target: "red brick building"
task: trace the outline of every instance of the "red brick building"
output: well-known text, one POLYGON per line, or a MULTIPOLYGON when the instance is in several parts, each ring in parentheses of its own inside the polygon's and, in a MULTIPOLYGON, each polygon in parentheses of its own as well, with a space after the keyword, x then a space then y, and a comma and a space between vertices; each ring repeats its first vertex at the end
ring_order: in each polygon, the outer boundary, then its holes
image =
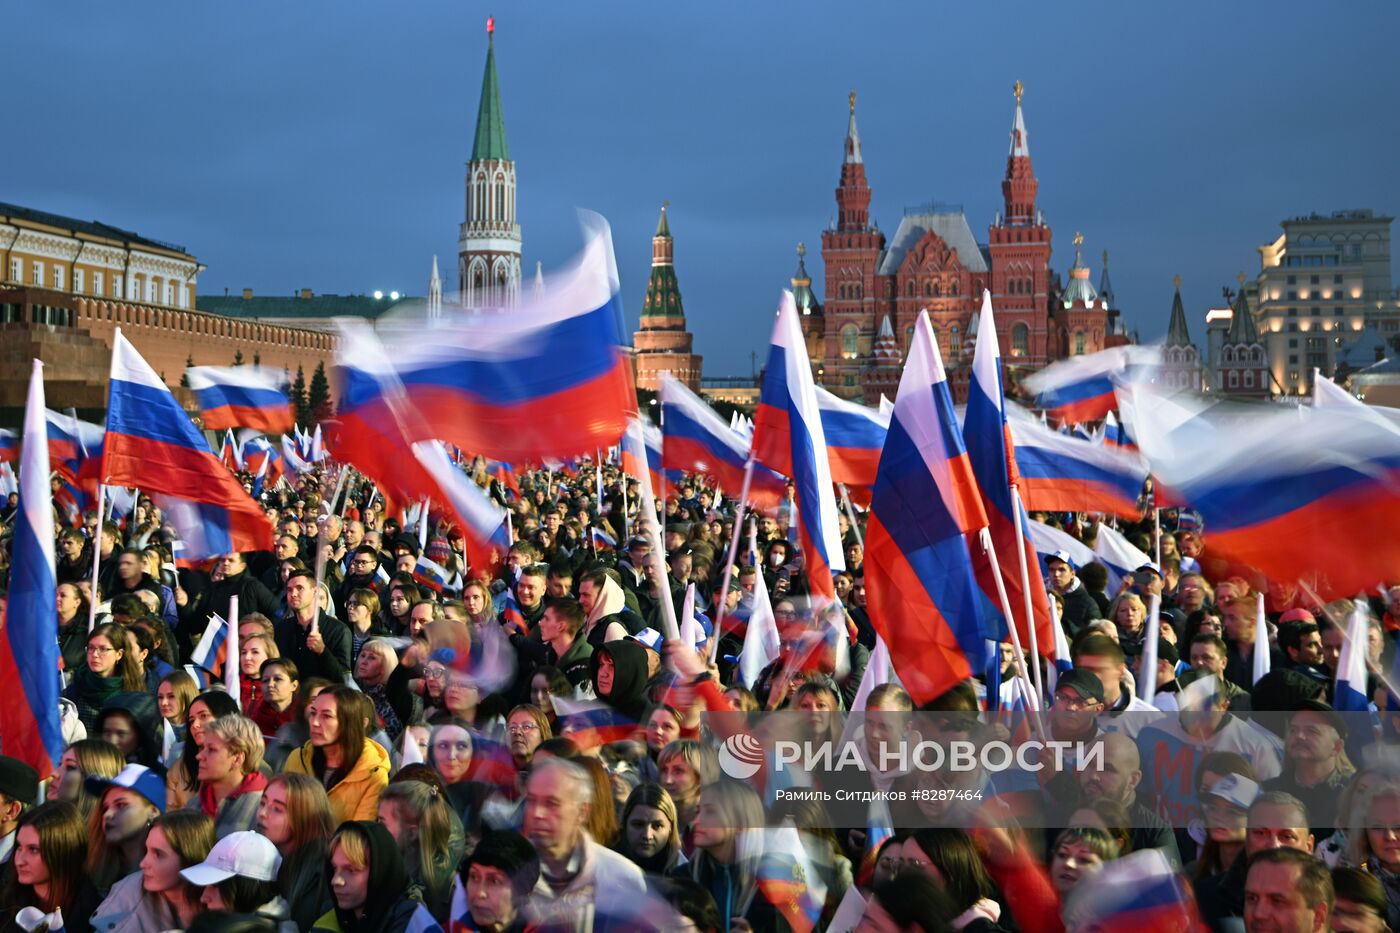
POLYGON ((906 209, 891 239, 870 221, 871 190, 867 180, 852 91, 844 158, 836 191, 837 217, 822 235, 822 255, 825 266, 825 304, 813 304, 803 317, 809 345, 821 348, 812 358, 819 382, 841 397, 871 401, 888 381, 892 348, 888 339, 879 340, 885 319, 900 354, 907 352, 917 314, 927 308, 956 396, 964 396, 983 288, 991 291, 1003 357, 1010 381, 1069 354, 1093 352, 1115 342, 1118 311, 1096 293, 1079 256, 1064 289, 1051 268, 1052 230, 1035 204, 1039 185, 1033 170, 1021 102, 1022 86, 1017 81, 1011 141, 1002 184, 1003 205, 989 229, 985 245, 978 242, 960 206, 933 203, 906 209))
POLYGON ((674 265, 674 242, 669 227, 667 208, 663 205, 653 244, 652 268, 642 312, 639 330, 634 333, 634 355, 636 386, 641 389, 659 391, 661 373, 668 372, 695 392, 700 392, 703 358, 693 353, 693 338, 687 329, 683 304, 674 265))

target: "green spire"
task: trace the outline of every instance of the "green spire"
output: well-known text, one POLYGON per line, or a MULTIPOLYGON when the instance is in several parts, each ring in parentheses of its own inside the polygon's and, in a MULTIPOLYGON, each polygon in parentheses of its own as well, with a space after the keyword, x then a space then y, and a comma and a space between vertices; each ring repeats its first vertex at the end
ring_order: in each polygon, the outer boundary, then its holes
POLYGON ((663 316, 683 319, 684 313, 682 300, 673 262, 673 239, 669 230, 666 205, 664 201, 656 233, 653 239, 653 263, 647 291, 643 306, 643 316, 663 316))
POLYGON ((667 216, 668 201, 663 201, 660 217, 654 237, 671 237, 667 216))
POLYGON ((493 35, 494 31, 494 18, 488 20, 488 50, 482 86, 474 144, 471 157, 471 161, 487 161, 491 160, 508 161, 509 157, 494 57, 493 35))
POLYGON ((1166 346, 1183 347, 1191 345, 1186 316, 1180 292, 1181 277, 1177 275, 1174 280, 1175 293, 1171 308, 1166 346))
POLYGON ((1239 291, 1234 305, 1231 323, 1225 342, 1232 345, 1249 345, 1259 343, 1258 329, 1247 299, 1245 284, 1247 280, 1245 274, 1241 273, 1237 276, 1239 283, 1239 291))

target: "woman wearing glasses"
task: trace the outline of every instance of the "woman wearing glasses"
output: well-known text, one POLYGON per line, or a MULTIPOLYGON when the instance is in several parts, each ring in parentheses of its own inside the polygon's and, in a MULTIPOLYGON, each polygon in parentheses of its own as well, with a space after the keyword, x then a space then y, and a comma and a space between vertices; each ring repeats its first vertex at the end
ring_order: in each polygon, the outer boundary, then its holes
POLYGON ((72 683, 64 690, 64 697, 74 702, 77 707, 79 716, 88 734, 96 734, 96 724, 99 713, 106 702, 118 692, 146 692, 145 675, 136 659, 126 650, 128 643, 124 630, 116 624, 106 623, 94 628, 87 638, 85 664, 76 670, 72 683))
POLYGON ((350 592, 345 601, 346 621, 351 631, 352 641, 352 670, 357 660, 361 649, 371 637, 388 633, 379 622, 380 602, 378 595, 371 589, 355 589, 350 592))

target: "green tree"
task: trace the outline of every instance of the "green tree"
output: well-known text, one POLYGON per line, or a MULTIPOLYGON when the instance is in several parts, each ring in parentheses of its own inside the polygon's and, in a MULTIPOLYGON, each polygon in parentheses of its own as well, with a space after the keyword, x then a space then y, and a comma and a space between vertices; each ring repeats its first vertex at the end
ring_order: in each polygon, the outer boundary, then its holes
POLYGON ((182 375, 180 382, 180 385, 185 388, 189 388, 188 369, 189 368, 194 366, 192 355, 187 355, 186 370, 182 375))
POLYGON ((241 350, 236 351, 233 365, 240 366, 244 364, 244 359, 243 354, 241 350))
POLYGON ((291 400, 296 417, 297 424, 302 427, 308 427, 310 411, 308 405, 308 397, 303 367, 299 365, 295 379, 291 387, 291 400))
POLYGON ((332 417, 334 409, 330 396, 330 388, 323 361, 317 365, 313 373, 307 398, 307 405, 312 423, 318 423, 332 417))
POLYGON ((256 368, 261 366, 260 353, 259 351, 255 351, 253 359, 253 364, 256 368))

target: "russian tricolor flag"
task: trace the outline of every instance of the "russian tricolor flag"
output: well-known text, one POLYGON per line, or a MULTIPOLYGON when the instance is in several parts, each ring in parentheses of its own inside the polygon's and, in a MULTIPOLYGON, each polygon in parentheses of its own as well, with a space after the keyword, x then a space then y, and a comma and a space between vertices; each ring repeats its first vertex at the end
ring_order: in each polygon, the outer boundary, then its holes
MULTIPOLYGON (((737 491, 741 488, 746 464, 750 453, 750 443, 727 426, 711 407, 668 373, 662 373, 660 393, 663 414, 662 464, 666 469, 707 474, 715 478, 720 486, 737 491)), ((749 489, 749 499, 761 508, 775 507, 786 494, 786 480, 770 470, 755 465, 749 489)))
POLYGON ((0 735, 4 736, 4 753, 25 762, 38 771, 41 780, 50 776, 65 747, 59 723, 60 657, 54 634, 53 611, 56 596, 55 531, 50 498, 50 470, 41 361, 34 359, 25 413, 23 456, 19 470, 20 504, 14 520, 11 567, 4 626, 0 626, 0 682, 15 686, 17 694, 0 704, 0 735))
POLYGON ((584 749, 590 749, 615 742, 627 740, 635 736, 641 727, 609 705, 599 700, 569 698, 557 696, 551 698, 554 710, 560 722, 561 734, 571 739, 584 749))
POLYGON ((784 291, 774 330, 761 390, 754 432, 753 448, 757 462, 793 479, 798 509, 799 534, 811 595, 830 602, 836 599, 832 573, 844 569, 844 557, 839 538, 836 505, 824 431, 805 342, 791 291, 784 291))
POLYGON ((615 552, 617 545, 617 540, 602 529, 593 525, 590 529, 591 541, 595 550, 605 552, 615 552))
POLYGON ((788 820, 780 828, 756 830, 763 838, 756 854, 758 862, 755 874, 759 890, 786 922, 793 933, 811 933, 817 926, 825 904, 827 888, 821 872, 817 870, 799 832, 788 820))
MULTIPOLYGON (((1027 518, 1021 505, 1013 497, 1011 488, 1019 484, 1016 453, 1006 418, 1001 362, 990 292, 984 291, 964 425, 968 457, 974 473, 988 521, 991 540, 999 559, 1000 574, 1015 620, 1020 641, 1028 655, 1032 644, 1026 617, 1026 591, 1029 587, 1037 651, 1048 657, 1054 652, 1048 600, 1038 561, 1032 560, 1033 546, 1016 528, 1026 529, 1027 518), (1027 585, 1023 585, 1019 557, 1026 554, 1027 585)), ((1006 624, 1000 609, 993 565, 988 560, 974 559, 979 580, 995 618, 1006 624)))
POLYGON ((45 409, 50 468, 89 496, 95 496, 97 484, 96 476, 102 455, 105 430, 102 426, 79 420, 74 415, 45 409))
POLYGON ((412 446, 413 455, 433 485, 427 488, 410 490, 449 508, 464 531, 468 562, 473 573, 479 576, 493 571, 510 547, 505 512, 494 502, 452 461, 441 442, 417 442, 412 446))
POLYGON ((17 461, 19 457, 20 447, 19 439, 15 432, 7 429, 0 429, 0 463, 11 463, 17 461))
POLYGON ((195 393, 206 429, 216 430, 242 426, 273 434, 278 434, 294 429, 295 417, 281 374, 255 367, 243 366, 228 367, 196 366, 186 370, 189 386, 195 393))
MULTIPOLYGON (((429 335, 418 325, 400 338, 392 357, 370 362, 374 368, 394 370, 415 413, 414 422, 402 426, 410 440, 439 439, 486 456, 513 461, 538 460, 546 456, 565 457, 614 445, 624 431, 627 414, 637 409, 630 362, 622 347, 620 302, 610 231, 600 215, 584 214, 588 237, 576 266, 551 282, 543 297, 505 314, 447 314, 429 335)), ((349 446, 369 442, 360 429, 363 424, 392 418, 374 372, 357 363, 341 365, 340 432, 332 442, 339 457, 354 460, 349 446)))
MULTIPOLYGON (((1367 601, 1363 595, 1356 598, 1348 624, 1348 636, 1343 645, 1338 659, 1333 702, 1334 709, 1344 712, 1365 712, 1371 708, 1367 693, 1367 676, 1366 655, 1369 623, 1367 601)), ((1262 650, 1256 645, 1256 652, 1262 650)))
POLYGON ((109 395, 107 432, 101 464, 101 483, 139 488, 151 494, 178 532, 184 546, 182 557, 195 559, 233 552, 266 549, 271 544, 272 528, 266 516, 222 464, 161 379, 119 330, 115 331, 109 395))
POLYGON ((1006 410, 1021 480, 1019 486, 1025 508, 1035 511, 1068 512, 1102 512, 1137 519, 1141 513, 1138 501, 1148 474, 1148 465, 1135 450, 1090 442, 1049 429, 1031 414, 1013 403, 1008 403, 1006 410))
POLYGON ((234 440, 232 430, 228 429, 225 433, 220 456, 222 461, 227 468, 234 471, 243 469, 242 463, 241 452, 234 440))
POLYGON ((1109 412, 1105 417, 1102 438, 1102 443, 1106 446, 1136 451, 1137 445, 1126 425, 1121 424, 1113 412, 1109 412))
POLYGON ((917 705, 925 703, 972 675, 973 658, 980 668, 985 646, 980 612, 981 594, 975 581, 966 538, 988 524, 955 414, 943 366, 926 311, 920 314, 902 378, 872 500, 866 543, 867 608, 873 625, 894 651, 895 669, 917 705))
POLYGON ((1400 521, 1400 431, 1364 408, 1255 406, 1168 396, 1141 384, 1126 392, 1137 442, 1150 463, 1162 500, 1191 507, 1208 530, 1210 554, 1254 568, 1273 581, 1307 580, 1324 600, 1367 591, 1400 567, 1400 537, 1393 533, 1400 521))
POLYGON ((1115 390, 1120 384, 1139 377, 1143 372, 1161 364, 1161 351, 1158 347, 1124 346, 1111 348, 1087 355, 1073 357, 1053 363, 1044 369, 1027 377, 1024 382, 1027 389, 1035 394, 1037 406, 1049 411, 1060 422, 1069 424, 1095 421, 1103 418, 1116 407, 1115 390))
POLYGON ((832 478, 835 483, 868 488, 874 485, 880 458, 889 426, 889 415, 842 399, 817 385, 815 390, 828 452, 832 478))
POLYGON ((229 629, 228 622, 216 614, 211 614, 206 627, 192 653, 190 659, 191 664, 205 672, 214 680, 223 680, 227 656, 229 629))

